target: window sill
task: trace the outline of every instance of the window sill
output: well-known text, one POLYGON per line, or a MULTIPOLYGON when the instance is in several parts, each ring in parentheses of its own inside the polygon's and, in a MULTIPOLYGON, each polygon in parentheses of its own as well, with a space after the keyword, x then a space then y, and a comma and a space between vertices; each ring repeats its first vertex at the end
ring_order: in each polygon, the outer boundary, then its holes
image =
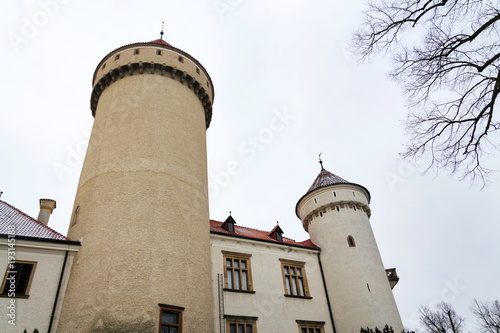
POLYGON ((253 294, 256 292, 252 290, 241 290, 235 289, 223 288, 224 291, 234 292, 243 293, 248 293, 253 294))
POLYGON ((302 296, 294 295, 284 294, 285 297, 295 298, 306 299, 311 299, 314 297, 308 296, 302 296))
POLYGON ((29 297, 29 295, 17 295, 13 297, 11 297, 6 294, 0 294, 0 298, 4 298, 21 299, 28 299, 29 297))

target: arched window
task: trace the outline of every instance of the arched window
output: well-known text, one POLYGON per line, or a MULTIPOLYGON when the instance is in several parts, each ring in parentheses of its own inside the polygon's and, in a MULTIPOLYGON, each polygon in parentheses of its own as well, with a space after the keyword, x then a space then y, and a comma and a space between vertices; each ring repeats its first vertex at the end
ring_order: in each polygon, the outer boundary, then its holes
POLYGON ((356 245, 354 239, 350 234, 347 238, 347 240, 349 247, 355 247, 356 245))

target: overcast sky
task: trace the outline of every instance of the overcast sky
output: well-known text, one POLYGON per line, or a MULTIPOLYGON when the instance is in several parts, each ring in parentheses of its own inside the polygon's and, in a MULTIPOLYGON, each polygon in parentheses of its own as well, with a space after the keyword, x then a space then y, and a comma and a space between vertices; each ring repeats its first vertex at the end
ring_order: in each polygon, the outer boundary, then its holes
MULTIPOLYGON (((212 123, 207 132, 211 219, 223 221, 230 211, 239 225, 270 231, 278 220, 286 236, 300 241, 309 238, 294 211, 297 200, 305 193, 319 172, 318 153, 322 153, 325 168, 349 181, 364 185, 371 193, 372 225, 386 269, 396 267, 401 280, 394 291, 404 325, 413 328, 419 326, 415 315, 420 304, 430 306, 441 300, 450 302, 467 319, 469 330, 476 331, 468 308, 472 299, 491 300, 500 298, 499 272, 500 230, 497 206, 500 195, 500 177, 495 175, 486 189, 459 182, 443 173, 422 175, 426 161, 412 165, 397 158, 406 140, 401 122, 405 116, 405 100, 398 86, 387 77, 391 59, 378 58, 369 63, 359 64, 347 48, 353 31, 361 21, 362 0, 313 2, 302 0, 228 0, 142 1, 21 0, 2 2, 0 13, 2 73, 1 77, 0 188, 2 199, 36 218, 39 198, 56 199, 57 207, 50 220, 50 226, 66 235, 84 154, 93 120, 89 106, 92 74, 99 61, 111 50, 126 44, 159 39, 161 21, 165 21, 165 40, 199 60, 211 75, 215 88, 215 99, 212 123)), ((488 162, 490 167, 498 168, 500 159, 494 156, 488 162)))

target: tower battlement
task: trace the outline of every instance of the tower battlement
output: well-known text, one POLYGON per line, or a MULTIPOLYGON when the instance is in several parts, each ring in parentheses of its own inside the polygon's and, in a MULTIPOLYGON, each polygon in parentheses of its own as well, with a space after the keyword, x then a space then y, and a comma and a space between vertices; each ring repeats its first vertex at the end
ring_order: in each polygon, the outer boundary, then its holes
POLYGON ((146 43, 136 43, 123 46, 111 52, 103 58, 96 68, 93 77, 93 89, 91 97, 91 110, 94 117, 96 112, 98 102, 103 91, 114 82, 125 77, 143 74, 154 74, 163 76, 167 76, 187 86, 197 97, 203 105, 205 112, 206 129, 208 128, 212 117, 212 105, 214 97, 214 91, 212 82, 208 73, 202 65, 193 57, 187 53, 170 45, 162 40, 158 40, 146 43))

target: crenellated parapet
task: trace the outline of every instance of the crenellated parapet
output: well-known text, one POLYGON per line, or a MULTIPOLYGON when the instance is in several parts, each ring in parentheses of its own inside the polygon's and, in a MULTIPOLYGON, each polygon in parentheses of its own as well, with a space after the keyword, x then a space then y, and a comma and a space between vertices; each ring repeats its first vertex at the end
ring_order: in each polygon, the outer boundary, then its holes
POLYGON ((330 214, 338 214, 344 210, 352 210, 352 211, 366 214, 368 218, 371 216, 371 211, 369 205, 358 201, 348 200, 340 200, 338 201, 332 201, 326 204, 322 205, 315 209, 309 212, 302 220, 303 227, 307 232, 309 226, 315 218, 321 218, 325 215, 330 214))
POLYGON ((113 51, 103 58, 97 67, 93 77, 93 89, 91 97, 91 108, 94 118, 100 97, 103 91, 114 82, 123 78, 136 75, 150 74, 166 76, 187 86, 196 96, 204 107, 206 128, 209 127, 212 115, 212 106, 214 95, 213 87, 210 76, 199 62, 187 53, 170 45, 163 41, 146 43, 137 43, 124 46, 113 51))

